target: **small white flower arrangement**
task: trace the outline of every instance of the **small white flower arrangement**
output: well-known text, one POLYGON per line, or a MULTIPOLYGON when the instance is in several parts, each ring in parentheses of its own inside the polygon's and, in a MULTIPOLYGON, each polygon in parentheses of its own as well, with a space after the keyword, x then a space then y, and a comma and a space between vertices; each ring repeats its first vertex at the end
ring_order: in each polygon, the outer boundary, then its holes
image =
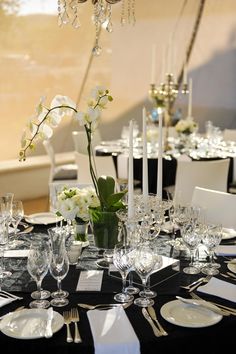
POLYGON ((100 203, 94 188, 92 187, 79 188, 75 187, 69 188, 65 187, 62 191, 57 194, 57 206, 58 214, 62 215, 65 219, 69 220, 73 220, 75 219, 79 222, 83 223, 89 221, 89 207, 99 207, 100 203))
POLYGON ((188 135, 197 131, 198 127, 198 124, 191 118, 192 119, 188 118, 187 119, 183 119, 179 120, 177 124, 176 123, 175 128, 178 133, 182 133, 188 135))

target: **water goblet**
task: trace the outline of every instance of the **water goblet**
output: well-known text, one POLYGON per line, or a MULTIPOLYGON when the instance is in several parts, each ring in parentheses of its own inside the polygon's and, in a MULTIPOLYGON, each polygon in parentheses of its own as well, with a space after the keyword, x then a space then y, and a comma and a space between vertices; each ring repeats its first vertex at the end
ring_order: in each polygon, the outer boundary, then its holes
POLYGON ((214 252, 216 248, 220 243, 222 238, 222 225, 208 224, 204 233, 202 237, 202 242, 207 248, 209 255, 210 262, 205 265, 201 270, 202 273, 208 275, 215 275, 219 274, 219 270, 217 269, 218 265, 214 261, 214 252))
POLYGON ((50 306, 50 302, 43 297, 43 292, 41 288, 42 281, 48 271, 50 262, 50 248, 49 243, 44 240, 40 241, 35 239, 31 244, 27 261, 27 269, 32 278, 36 281, 37 287, 37 292, 34 292, 34 296, 35 300, 29 303, 30 308, 47 308, 50 306), (35 297, 36 293, 38 295, 35 297))
POLYGON ((53 278, 57 280, 57 290, 51 293, 53 300, 50 302, 52 306, 62 307, 68 304, 69 302, 67 298, 69 293, 61 288, 61 282, 66 276, 69 270, 69 261, 65 245, 65 240, 67 235, 64 228, 56 227, 48 229, 49 234, 51 242, 51 261, 49 267, 50 272, 53 278))
POLYGON ((149 243, 146 242, 137 247, 134 262, 134 268, 136 272, 139 276, 142 282, 144 294, 144 297, 140 297, 135 299, 134 304, 139 305, 137 306, 144 307, 151 306, 155 303, 154 302, 151 298, 147 298, 145 295, 147 284, 148 277, 149 277, 154 268, 157 261, 156 255, 154 249, 150 247, 149 243))
POLYGON ((191 222, 184 225, 181 229, 181 233, 182 239, 184 243, 187 247, 190 253, 190 262, 188 266, 183 268, 183 272, 187 274, 198 274, 200 271, 200 269, 194 265, 194 256, 198 246, 200 245, 202 236, 201 229, 200 225, 191 222))
POLYGON ((23 219, 24 215, 24 211, 23 204, 21 200, 13 200, 12 204, 11 213, 11 223, 13 226, 13 236, 9 243, 9 247, 12 248, 14 248, 22 244, 24 242, 21 240, 17 240, 17 228, 21 220, 23 219))
POLYGON ((116 301, 124 303, 124 302, 128 302, 132 301, 134 297, 130 294, 127 293, 126 289, 126 279, 128 274, 132 267, 132 259, 131 255, 134 250, 130 245, 118 244, 116 244, 114 248, 113 259, 113 263, 120 273, 122 278, 122 292, 115 295, 114 298, 116 301))

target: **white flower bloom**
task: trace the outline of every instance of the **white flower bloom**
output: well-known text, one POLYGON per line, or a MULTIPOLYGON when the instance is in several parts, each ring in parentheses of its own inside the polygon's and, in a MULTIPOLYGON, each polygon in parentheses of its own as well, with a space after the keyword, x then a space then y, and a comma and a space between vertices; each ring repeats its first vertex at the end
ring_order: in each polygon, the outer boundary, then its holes
POLYGON ((59 111, 61 110, 54 110, 56 111, 51 111, 48 117, 48 120, 50 124, 52 127, 56 127, 60 124, 62 117, 62 116, 59 111))
POLYGON ((105 106, 108 102, 108 96, 105 96, 101 98, 99 102, 99 106, 102 108, 106 107, 105 106))
POLYGON ((57 95, 53 98, 53 99, 50 106, 51 109, 56 107, 59 106, 68 106, 74 108, 72 109, 68 108, 63 108, 57 109, 62 112, 61 113, 61 114, 65 114, 70 115, 74 113, 73 109, 75 109, 76 109, 76 105, 74 101, 67 96, 57 95))
POLYGON ((39 131, 38 133, 41 139, 49 139, 51 138, 53 134, 53 130, 49 125, 45 123, 44 125, 44 123, 39 127, 39 131))
POLYGON ((75 119, 78 120, 79 124, 82 126, 86 125, 87 121, 86 120, 86 116, 85 118, 86 114, 83 112, 79 112, 75 114, 75 119))
POLYGON ((88 107, 87 112, 86 119, 88 123, 94 122, 95 121, 100 117, 101 113, 99 107, 96 107, 95 109, 91 107, 88 107))
POLYGON ((95 100, 97 101, 99 97, 105 94, 105 88, 101 86, 96 86, 95 88, 91 90, 91 97, 95 100))

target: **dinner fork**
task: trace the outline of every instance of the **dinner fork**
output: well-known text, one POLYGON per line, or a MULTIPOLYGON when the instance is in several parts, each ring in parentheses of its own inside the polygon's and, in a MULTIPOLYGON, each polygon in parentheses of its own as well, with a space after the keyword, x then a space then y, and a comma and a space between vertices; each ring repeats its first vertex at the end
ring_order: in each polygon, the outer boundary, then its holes
POLYGON ((79 322, 79 313, 77 308, 72 308, 71 311, 71 321, 74 322, 75 326, 75 331, 74 342, 77 343, 81 343, 82 341, 78 328, 78 326, 77 322, 79 322))
POLYGON ((24 298, 22 297, 20 297, 10 293, 1 289, 0 290, 0 296, 2 297, 9 298, 17 300, 20 300, 24 298))
POLYGON ((63 313, 64 321, 65 325, 66 323, 67 329, 67 339, 66 339, 69 343, 73 342, 73 339, 71 335, 70 326, 69 326, 71 322, 70 312, 68 311, 64 311, 63 313))
POLYGON ((92 310, 98 308, 103 309, 107 309, 117 307, 123 306, 122 307, 125 309, 131 305, 133 303, 131 302, 127 302, 129 303, 125 303, 115 304, 117 303, 111 304, 112 303, 108 304, 101 304, 93 305, 81 303, 76 304, 78 305, 78 306, 83 308, 85 309, 92 310))
POLYGON ((205 277, 200 281, 196 284, 189 288, 191 289, 188 289, 188 292, 192 292, 193 291, 197 288, 204 283, 208 283, 210 280, 212 276, 213 275, 208 275, 205 277))

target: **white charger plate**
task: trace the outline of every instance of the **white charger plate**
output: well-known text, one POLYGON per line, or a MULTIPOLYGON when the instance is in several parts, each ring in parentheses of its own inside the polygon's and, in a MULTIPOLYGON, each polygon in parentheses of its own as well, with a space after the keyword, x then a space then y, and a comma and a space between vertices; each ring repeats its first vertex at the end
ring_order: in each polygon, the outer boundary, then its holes
POLYGON ((231 239, 236 237, 236 231, 235 229, 227 228, 223 228, 222 231, 222 240, 224 240, 231 239))
MULTIPOLYGON (((10 313, 2 318, 0 326, 2 333, 10 337, 20 339, 35 339, 44 337, 45 331, 45 327, 48 315, 47 309, 23 309, 23 310, 10 313)), ((64 320, 62 315, 57 312, 53 311, 52 328, 52 332, 54 333, 60 330, 64 324, 64 320)))
POLYGON ((184 303, 179 300, 174 300, 167 303, 162 306, 160 312, 163 318, 167 321, 173 324, 184 327, 195 328, 207 327, 213 325, 217 323, 221 320, 223 316, 216 313, 205 308, 198 306, 184 303))
POLYGON ((47 225, 55 223, 59 221, 63 220, 63 217, 59 217, 54 214, 56 213, 48 212, 43 212, 41 213, 37 213, 29 215, 25 217, 26 222, 33 224, 38 224, 47 225))

